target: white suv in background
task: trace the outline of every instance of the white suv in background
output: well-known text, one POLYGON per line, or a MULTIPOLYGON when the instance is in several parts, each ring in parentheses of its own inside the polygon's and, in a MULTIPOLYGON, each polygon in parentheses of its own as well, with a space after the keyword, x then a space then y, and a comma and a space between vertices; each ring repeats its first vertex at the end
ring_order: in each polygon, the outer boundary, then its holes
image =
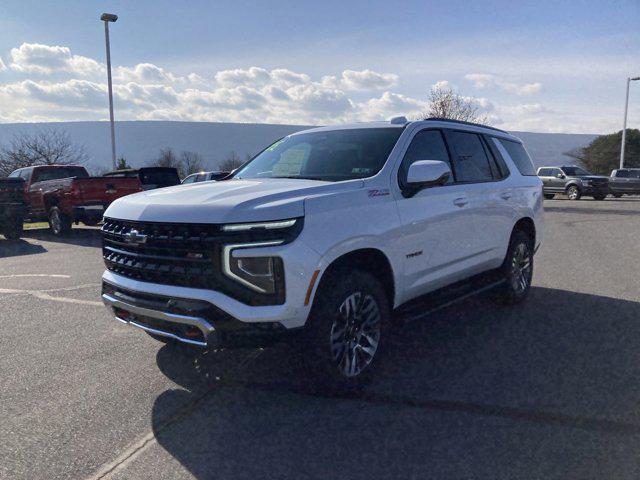
POLYGON ((526 296, 532 280, 533 256, 542 239, 542 185, 520 140, 506 132, 485 126, 441 119, 410 122, 401 117, 389 121, 317 128, 288 135, 267 148, 227 180, 174 187, 131 195, 115 201, 105 213, 103 253, 107 269, 103 277, 103 299, 120 321, 142 329, 158 340, 204 347, 245 345, 295 334, 298 341, 291 342, 315 372, 339 383, 357 383, 372 371, 385 347, 393 317, 419 318, 457 297, 492 287, 501 303, 517 303, 526 296))

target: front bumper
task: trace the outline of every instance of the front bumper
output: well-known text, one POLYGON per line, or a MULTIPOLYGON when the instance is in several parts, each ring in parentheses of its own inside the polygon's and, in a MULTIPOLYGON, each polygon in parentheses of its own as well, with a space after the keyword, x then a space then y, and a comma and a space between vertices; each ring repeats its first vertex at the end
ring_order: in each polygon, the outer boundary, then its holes
POLYGON ((102 296, 103 303, 113 312, 116 320, 152 334, 170 338, 179 342, 194 346, 206 348, 229 347, 248 347, 263 346, 283 338, 290 331, 277 322, 243 323, 222 311, 214 305, 204 301, 185 298, 151 295, 125 289, 103 281, 102 296))

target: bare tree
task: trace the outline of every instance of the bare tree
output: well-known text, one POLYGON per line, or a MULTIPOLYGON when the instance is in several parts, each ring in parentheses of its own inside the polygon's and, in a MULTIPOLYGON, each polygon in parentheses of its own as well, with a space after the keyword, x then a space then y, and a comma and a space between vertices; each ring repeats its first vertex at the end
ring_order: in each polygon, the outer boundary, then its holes
POLYGON ((231 171, 241 166, 244 162, 239 155, 234 151, 228 152, 228 154, 220 165, 220 169, 223 171, 231 171))
POLYGON ((433 117, 487 124, 489 119, 486 116, 479 113, 479 106, 470 98, 462 96, 450 88, 435 87, 431 89, 429 96, 429 107, 427 112, 421 116, 425 118, 433 117))
POLYGON ((180 176, 183 178, 193 173, 199 172, 203 170, 203 158, 199 153, 190 151, 182 151, 180 157, 180 162, 182 171, 180 176))
POLYGON ((0 176, 7 175, 17 168, 39 165, 54 165, 85 164, 87 156, 83 145, 73 143, 66 132, 50 128, 46 128, 33 133, 17 133, 8 144, 0 147, 0 176))

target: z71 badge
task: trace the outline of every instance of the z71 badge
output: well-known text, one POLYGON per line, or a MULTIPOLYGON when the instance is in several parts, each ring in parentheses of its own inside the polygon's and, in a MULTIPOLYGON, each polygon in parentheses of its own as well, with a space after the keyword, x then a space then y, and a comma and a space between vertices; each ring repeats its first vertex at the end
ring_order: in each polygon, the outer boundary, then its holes
POLYGON ((368 190, 368 196, 371 197, 388 196, 390 193, 388 189, 371 189, 373 190, 368 190))

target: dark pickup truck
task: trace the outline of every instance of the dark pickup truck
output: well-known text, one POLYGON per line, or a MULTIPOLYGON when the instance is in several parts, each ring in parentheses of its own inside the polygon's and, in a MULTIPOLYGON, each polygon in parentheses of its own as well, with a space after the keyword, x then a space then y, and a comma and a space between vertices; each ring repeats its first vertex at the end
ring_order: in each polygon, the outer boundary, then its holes
POLYGON ((105 209, 116 199, 142 190, 139 180, 134 178, 91 177, 83 166, 64 165, 48 165, 22 168, 11 173, 10 177, 23 179, 25 183, 25 190, 28 206, 27 216, 29 221, 47 221, 53 233, 59 235, 66 233, 71 229, 72 224, 82 222, 87 225, 95 225, 101 221, 105 209))
POLYGON ((614 197, 619 198, 626 194, 627 195, 640 195, 640 168, 625 168, 621 169, 613 170, 609 179, 609 185, 610 191, 614 197))
POLYGON ((577 166, 563 166, 559 167, 542 167, 538 169, 537 174, 543 182, 543 192, 545 200, 554 198, 555 194, 566 194, 570 200, 578 200, 583 196, 590 196, 597 200, 604 200, 609 193, 609 177, 603 176, 595 175, 577 166))
POLYGON ((2 234, 9 240, 16 240, 20 238, 23 230, 23 223, 26 212, 26 205, 24 191, 24 180, 20 178, 0 178, 0 234, 2 234))

